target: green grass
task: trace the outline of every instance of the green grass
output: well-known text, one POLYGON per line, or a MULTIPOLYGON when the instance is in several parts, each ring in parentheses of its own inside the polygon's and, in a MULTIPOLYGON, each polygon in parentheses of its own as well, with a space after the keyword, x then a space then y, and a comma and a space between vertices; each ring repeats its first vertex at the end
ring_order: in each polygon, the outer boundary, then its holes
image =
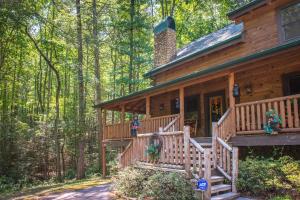
POLYGON ((29 200, 33 199, 37 199, 39 197, 46 196, 53 193, 58 193, 68 191, 73 191, 85 189, 90 187, 108 183, 112 182, 111 181, 110 179, 104 179, 99 177, 96 177, 87 179, 79 180, 70 180, 66 181, 63 183, 54 183, 52 182, 47 184, 47 183, 29 188, 25 188, 18 192, 9 192, 1 194, 0 195, 0 199, 10 199, 12 198, 29 200))

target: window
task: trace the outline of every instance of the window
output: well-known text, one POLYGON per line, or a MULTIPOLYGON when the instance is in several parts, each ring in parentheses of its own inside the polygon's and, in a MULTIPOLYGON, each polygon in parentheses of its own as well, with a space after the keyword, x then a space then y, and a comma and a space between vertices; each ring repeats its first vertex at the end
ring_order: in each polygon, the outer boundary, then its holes
POLYGON ((281 9, 280 12, 279 16, 280 24, 280 29, 282 41, 287 41, 292 40, 298 38, 300 38, 300 1, 297 1, 297 3, 294 3, 288 6, 281 9))
POLYGON ((300 94, 300 71, 296 72, 294 72, 286 74, 283 75, 283 89, 284 95, 289 95, 300 94))

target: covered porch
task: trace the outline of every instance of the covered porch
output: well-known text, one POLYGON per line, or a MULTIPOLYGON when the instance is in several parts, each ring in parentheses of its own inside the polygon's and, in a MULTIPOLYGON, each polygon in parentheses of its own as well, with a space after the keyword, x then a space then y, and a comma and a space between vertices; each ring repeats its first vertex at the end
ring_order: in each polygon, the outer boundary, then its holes
POLYGON ((139 115, 140 127, 138 134, 158 132, 160 127, 165 132, 183 131, 183 127, 187 125, 191 127, 191 137, 211 137, 212 128, 211 124, 218 121, 226 111, 227 108, 234 105, 235 100, 232 94, 232 90, 234 82, 234 72, 220 74, 215 77, 207 77, 207 79, 198 79, 181 86, 174 87, 158 91, 154 93, 150 93, 134 99, 112 105, 102 107, 103 113, 103 142, 108 142, 114 140, 130 140, 130 125, 133 115, 139 115))
POLYGON ((282 123, 280 133, 292 133, 299 132, 299 112, 300 74, 299 47, 295 48, 290 48, 284 47, 288 49, 273 49, 262 52, 221 65, 203 69, 194 73, 183 76, 171 81, 155 85, 147 89, 113 100, 105 102, 98 106, 103 111, 103 143, 121 140, 130 140, 130 122, 133 114, 138 114, 141 123, 140 134, 158 132, 160 127, 165 131, 183 131, 184 124, 191 127, 191 137, 194 138, 212 137, 212 123, 226 118, 230 109, 230 119, 232 122, 230 129, 230 133, 226 139, 236 136, 252 135, 256 136, 263 133, 263 126, 266 122, 265 112, 272 108, 282 117, 282 123), (238 84, 238 95, 233 95, 234 84, 238 84))

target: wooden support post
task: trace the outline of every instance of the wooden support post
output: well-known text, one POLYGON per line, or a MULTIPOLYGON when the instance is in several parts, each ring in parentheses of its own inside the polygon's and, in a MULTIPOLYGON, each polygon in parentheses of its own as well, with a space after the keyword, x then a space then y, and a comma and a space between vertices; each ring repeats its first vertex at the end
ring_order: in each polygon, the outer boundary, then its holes
POLYGON ((231 110, 233 118, 232 120, 231 127, 231 136, 237 135, 236 134, 236 125, 235 108, 235 97, 233 95, 233 89, 235 80, 235 76, 234 72, 231 72, 229 75, 228 79, 229 99, 229 107, 233 110, 231 110))
POLYGON ((182 87, 179 89, 179 93, 180 107, 180 130, 183 130, 184 124, 184 103, 185 105, 184 98, 184 87, 182 87))
POLYGON ((146 98, 146 119, 148 119, 152 116, 150 114, 151 100, 150 98, 152 97, 148 96, 146 98))
POLYGON ((191 167, 190 150, 190 142, 189 144, 190 136, 190 127, 188 126, 184 126, 184 153, 185 157, 184 155, 185 170, 189 179, 191 176, 190 167, 191 167))
POLYGON ((102 177, 104 177, 105 179, 106 175, 106 144, 102 143, 102 177))
POLYGON ((237 192, 237 188, 236 186, 238 175, 238 161, 239 163, 238 154, 238 147, 233 147, 232 156, 232 192, 237 192))
POLYGON ((211 198, 211 158, 210 153, 211 155, 210 149, 205 149, 204 154, 204 167, 205 169, 204 174, 204 178, 207 180, 208 184, 207 190, 204 193, 204 200, 210 200, 211 198))
POLYGON ((101 129, 102 127, 102 132, 103 134, 101 140, 107 139, 108 137, 108 132, 106 128, 106 113, 107 113, 105 109, 103 110, 102 111, 102 125, 101 129))
POLYGON ((105 126, 107 121, 107 110, 103 110, 103 123, 102 121, 103 126, 105 126))
POLYGON ((213 165, 214 169, 216 169, 217 163, 217 139, 218 135, 217 128, 217 124, 218 123, 214 122, 212 124, 212 147, 213 165))
POLYGON ((125 106, 124 103, 121 107, 121 127, 122 125, 121 129, 122 133, 117 133, 119 134, 123 135, 121 137, 122 140, 125 130, 125 126, 124 128, 125 120, 125 106))
POLYGON ((149 125, 148 120, 149 120, 151 116, 150 114, 151 102, 151 98, 152 97, 148 96, 146 98, 146 120, 144 126, 145 124, 145 130, 149 130, 149 125))
POLYGON ((159 133, 163 133, 163 128, 161 127, 159 127, 159 133))

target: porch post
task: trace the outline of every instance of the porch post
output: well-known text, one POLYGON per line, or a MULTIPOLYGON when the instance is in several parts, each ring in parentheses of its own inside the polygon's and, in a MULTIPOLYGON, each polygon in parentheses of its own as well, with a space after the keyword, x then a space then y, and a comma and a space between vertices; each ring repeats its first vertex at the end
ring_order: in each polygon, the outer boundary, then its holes
POLYGON ((102 143, 102 177, 104 177, 105 179, 106 175, 106 144, 104 143, 102 143))
POLYGON ((204 154, 204 167, 205 169, 204 174, 204 178, 207 180, 208 184, 207 189, 204 193, 204 200, 210 200, 211 198, 211 154, 210 149, 205 149, 204 154))
POLYGON ((234 136, 236 132, 236 125, 235 108, 235 97, 233 95, 233 89, 235 80, 235 76, 234 72, 231 72, 229 75, 228 79, 229 99, 229 106, 232 110, 232 117, 233 115, 232 124, 231 126, 233 131, 231 132, 232 136, 234 136))
POLYGON ((184 126, 184 136, 183 134, 184 138, 184 158, 185 170, 187 174, 187 175, 190 179, 191 175, 191 171, 190 168, 191 164, 190 151, 190 127, 188 126, 184 126))
POLYGON ((150 109, 151 103, 150 98, 152 97, 148 96, 146 98, 146 119, 150 118, 151 117, 150 114, 150 109))
POLYGON ((236 183, 237 183, 238 173, 238 147, 233 147, 232 158, 232 192, 237 192, 236 183))
POLYGON ((123 105, 125 104, 121 105, 121 125, 122 127, 120 131, 122 131, 121 136, 122 134, 121 138, 123 138, 124 129, 125 119, 125 105, 123 105))
POLYGON ((106 122, 107 118, 106 120, 107 116, 106 118, 107 114, 107 110, 104 109, 103 112, 103 122, 102 123, 104 127, 106 124, 106 122))
POLYGON ((184 103, 185 105, 184 98, 184 87, 181 87, 179 90, 180 110, 180 130, 183 130, 184 124, 184 103))
POLYGON ((217 139, 218 135, 217 128, 217 124, 218 123, 214 122, 212 124, 212 153, 213 159, 212 157, 213 163, 213 168, 216 169, 217 165, 217 139))

